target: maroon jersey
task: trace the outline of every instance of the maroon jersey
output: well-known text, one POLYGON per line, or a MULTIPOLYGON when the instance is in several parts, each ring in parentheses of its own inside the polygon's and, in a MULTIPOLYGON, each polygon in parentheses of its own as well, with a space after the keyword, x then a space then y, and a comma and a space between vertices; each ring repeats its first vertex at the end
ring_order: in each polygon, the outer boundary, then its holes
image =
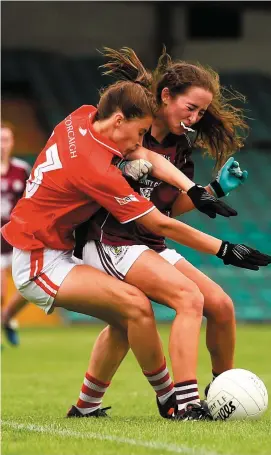
MULTIPOLYGON (((12 158, 10 161, 8 170, 7 170, 6 174, 1 175, 1 228, 7 223, 9 222, 11 213, 16 204, 23 194, 25 188, 26 182, 29 176, 31 169, 29 165, 26 162, 16 158, 12 158)), ((12 246, 5 241, 1 234, 1 254, 6 254, 12 251, 12 246)))
MULTIPOLYGON (((113 216, 102 208, 88 223, 89 224, 81 227, 76 234, 76 242, 82 246, 84 245, 86 237, 86 230, 88 226, 87 240, 100 240, 106 244, 115 246, 143 244, 158 252, 163 251, 166 247, 164 237, 160 237, 134 222, 129 223, 124 225, 119 223, 113 216)), ((148 132, 144 137, 143 146, 158 153, 166 158, 192 180, 194 176, 194 165, 191 158, 192 146, 190 138, 186 135, 178 136, 170 134, 160 143, 148 132)), ((131 179, 128 180, 134 190, 149 200, 164 214, 170 216, 172 206, 179 194, 179 189, 149 175, 146 180, 136 182, 131 179)), ((78 251, 80 251, 80 247, 75 250, 79 257, 78 251)))

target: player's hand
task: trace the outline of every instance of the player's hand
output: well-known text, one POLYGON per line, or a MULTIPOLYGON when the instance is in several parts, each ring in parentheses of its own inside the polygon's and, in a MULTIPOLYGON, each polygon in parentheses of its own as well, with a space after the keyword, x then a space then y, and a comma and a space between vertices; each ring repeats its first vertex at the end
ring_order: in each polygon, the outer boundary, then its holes
POLYGON ((240 186, 240 185, 245 183, 248 177, 248 173, 246 170, 242 171, 239 166, 239 163, 232 158, 231 156, 219 171, 214 181, 209 184, 209 185, 216 196, 219 197, 227 196, 230 192, 240 186))
POLYGON ((218 200, 218 199, 206 191, 202 186, 198 185, 194 185, 194 186, 190 188, 187 192, 187 194, 191 199, 196 208, 201 212, 207 214, 211 218, 215 218, 217 214, 225 217, 236 216, 237 212, 229 206, 223 202, 218 200))
POLYGON ((142 178, 146 177, 152 170, 152 164, 146 160, 142 159, 136 159, 138 160, 128 161, 122 161, 118 167, 120 168, 124 176, 129 177, 136 181, 140 180, 142 178))
POLYGON ((221 246, 216 256, 222 259, 225 265, 231 265, 242 268, 253 270, 259 270, 259 266, 266 266, 271 263, 271 256, 262 253, 243 244, 233 244, 226 241, 223 241, 221 246))

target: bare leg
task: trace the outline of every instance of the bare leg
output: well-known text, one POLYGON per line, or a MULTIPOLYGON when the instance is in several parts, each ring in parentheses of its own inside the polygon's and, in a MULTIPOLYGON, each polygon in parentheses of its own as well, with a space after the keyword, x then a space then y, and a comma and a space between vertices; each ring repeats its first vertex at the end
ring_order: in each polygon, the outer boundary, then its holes
MULTIPOLYGON (((172 325, 169 349, 172 363, 175 382, 182 382, 196 377, 197 356, 199 335, 202 315, 203 298, 197 288, 191 281, 186 278, 167 262, 153 251, 145 251, 137 260, 133 265, 126 276, 126 281, 136 286, 153 299, 176 310, 176 316, 172 325)), ((118 364, 123 358, 128 350, 127 344, 123 334, 113 331, 108 326, 95 344, 94 350, 92 354, 88 371, 95 377, 103 379, 104 383, 110 381, 117 368, 118 364), (106 359, 110 359, 110 362, 106 367, 104 357, 106 352, 106 359), (104 378, 99 377, 102 373, 104 378), (115 348, 119 346, 119 351, 115 348)))
POLYGON ((147 298, 137 289, 106 275, 90 266, 82 265, 73 268, 63 282, 55 299, 54 306, 66 308, 68 310, 79 312, 96 317, 103 320, 116 327, 127 330, 127 335, 129 343, 142 369, 148 371, 153 371, 159 368, 163 363, 164 359, 151 305, 147 298))
POLYGON ((2 325, 7 325, 13 317, 15 317, 19 312, 28 302, 22 296, 18 291, 15 291, 10 300, 5 306, 2 311, 2 325))
MULTIPOLYGON (((5 332, 6 337, 9 342, 14 346, 19 345, 19 339, 17 327, 13 324, 12 317, 16 315, 20 310, 27 302, 26 301, 17 290, 16 290, 12 296, 10 301, 6 304, 2 310, 1 319, 1 324, 5 332)), ((7 294, 7 277, 8 269, 1 269, 1 305, 3 305, 7 294)))
POLYGON ((234 362, 234 354, 236 335, 236 326, 234 308, 233 303, 229 296, 225 293, 221 287, 192 265, 187 261, 183 259, 176 264, 177 269, 181 271, 184 275, 193 281, 197 285, 204 297, 204 314, 207 319, 206 344, 211 356, 212 368, 216 373, 220 373, 229 369, 233 368, 234 362))
MULTIPOLYGON (((234 362, 235 335, 236 327, 233 303, 228 295, 222 289, 222 288, 184 259, 183 259, 176 264, 176 268, 185 276, 194 281, 204 296, 204 314, 207 318, 206 344, 210 353, 213 370, 217 373, 233 368, 234 362)), ((110 329, 110 327, 106 327, 103 332, 96 342, 91 356, 89 370, 93 376, 99 378, 100 372, 103 372, 103 381, 110 382, 117 369, 118 361, 119 365, 128 351, 128 346, 124 334, 120 331, 110 329)))
POLYGON ((169 345, 169 349, 175 383, 179 383, 196 377, 198 351, 199 335, 202 318, 203 301, 203 297, 198 288, 192 281, 188 279, 174 267, 156 253, 149 250, 141 254, 141 255, 129 270, 126 276, 125 281, 135 286, 141 290, 150 298, 157 302, 173 308, 176 312, 176 316, 172 324, 169 345))
POLYGON ((7 293, 7 277, 8 269, 4 268, 2 269, 1 270, 1 307, 3 307, 7 293))
POLYGON ((112 326, 106 326, 99 335, 96 341, 92 351, 88 369, 88 373, 92 376, 105 383, 109 383, 113 377, 125 356, 130 348, 126 331, 112 326))

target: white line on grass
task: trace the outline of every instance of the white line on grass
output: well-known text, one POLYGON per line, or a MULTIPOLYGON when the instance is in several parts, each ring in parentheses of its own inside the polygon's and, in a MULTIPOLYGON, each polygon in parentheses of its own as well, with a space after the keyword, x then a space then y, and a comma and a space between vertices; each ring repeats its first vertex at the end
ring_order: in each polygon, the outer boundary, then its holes
POLYGON ((128 438, 124 438, 105 434, 86 433, 82 433, 65 429, 59 429, 53 426, 41 426, 33 424, 23 424, 12 421, 1 421, 2 426, 5 427, 17 430, 26 430, 32 432, 48 434, 56 436, 70 437, 80 439, 90 439, 104 441, 108 441, 135 446, 139 446, 155 450, 160 450, 165 452, 174 453, 202 455, 218 455, 217 453, 211 452, 207 449, 193 448, 187 446, 181 445, 166 444, 158 441, 146 441, 128 438))

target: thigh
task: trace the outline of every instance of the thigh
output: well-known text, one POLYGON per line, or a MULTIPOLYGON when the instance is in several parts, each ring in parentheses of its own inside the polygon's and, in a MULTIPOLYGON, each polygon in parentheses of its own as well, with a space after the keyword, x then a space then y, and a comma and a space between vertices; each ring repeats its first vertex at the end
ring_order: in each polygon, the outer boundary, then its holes
POLYGON ((120 281, 88 265, 76 265, 69 273, 63 281, 54 300, 54 306, 89 315, 105 321, 114 326, 126 328, 127 324, 127 320, 140 310, 144 317, 144 314, 153 315, 150 302, 142 292, 126 283, 120 281))
POLYGON ((134 263, 144 251, 149 250, 148 246, 142 245, 112 246, 110 246, 98 241, 88 241, 83 250, 83 261, 84 263, 104 272, 121 280, 123 280, 131 267, 134 263))
POLYGON ((212 309, 213 305, 216 305, 220 298, 226 294, 221 287, 211 279, 202 272, 195 267, 186 260, 182 259, 174 265, 182 274, 195 283, 204 297, 204 313, 205 313, 212 309))
POLYGON ((176 297, 181 298, 189 292, 192 292, 197 289, 194 283, 175 267, 153 250, 148 250, 143 252, 140 256, 134 263, 126 275, 125 282, 134 285, 146 294, 150 298, 159 303, 176 308, 168 302, 173 302, 176 297))

